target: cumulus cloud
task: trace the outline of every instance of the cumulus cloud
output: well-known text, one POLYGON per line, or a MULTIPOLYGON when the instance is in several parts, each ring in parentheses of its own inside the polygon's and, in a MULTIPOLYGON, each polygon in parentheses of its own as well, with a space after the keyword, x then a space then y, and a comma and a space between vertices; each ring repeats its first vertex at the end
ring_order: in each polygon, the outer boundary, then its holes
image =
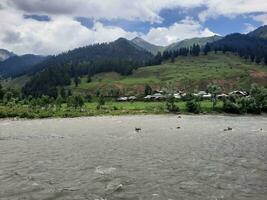
POLYGON ((224 16, 232 18, 238 15, 247 14, 258 12, 267 12, 267 1, 265 0, 225 0, 221 1, 215 0, 208 0, 204 2, 207 9, 200 13, 199 17, 201 21, 205 21, 208 18, 213 18, 219 16, 224 16))
POLYGON ((155 44, 165 46, 178 41, 189 38, 198 37, 206 37, 211 36, 216 34, 214 33, 207 28, 205 28, 197 21, 196 21, 189 17, 186 17, 185 19, 175 23, 169 27, 164 27, 152 28, 148 33, 148 34, 143 36, 145 39, 155 44))
POLYGON ((49 21, 37 21, 33 19, 26 19, 20 14, 15 12, 15 10, 2 10, 0 13, 1 18, 5 17, 6 20, 0 21, 1 30, 0 33, 0 47, 8 49, 20 54, 28 53, 43 54, 56 54, 71 49, 95 43, 109 42, 118 38, 119 37, 132 38, 138 34, 129 32, 128 32, 118 27, 106 26, 96 21, 91 29, 87 28, 71 17, 60 16, 54 17, 49 21))
POLYGON ((205 0, 192 0, 188 1, 182 0, 136 0, 132 1, 126 0, 110 0, 106 1, 96 0, 72 0, 70 1, 62 0, 9 0, 3 0, 8 2, 8 6, 15 7, 19 10, 29 13, 38 14, 40 13, 50 15, 62 15, 86 17, 97 19, 103 18, 108 19, 118 19, 118 18, 130 20, 138 20, 142 21, 159 22, 163 19, 159 16, 159 12, 163 9, 173 8, 178 7, 188 8, 189 7, 195 7, 201 5, 205 0))
POLYGON ((267 25, 267 12, 266 14, 254 15, 253 14, 252 18, 257 21, 262 23, 263 25, 267 25))
POLYGON ((4 0, 8 6, 15 7, 19 10, 29 13, 34 14, 60 15, 77 16, 88 17, 96 19, 104 18, 107 19, 119 19, 135 20, 155 22, 160 22, 163 20, 159 15, 160 11, 164 9, 183 8, 183 9, 200 7, 205 7, 206 9, 198 15, 203 22, 208 18, 222 15, 228 17, 235 17, 236 15, 253 13, 258 12, 267 12, 267 0, 222 0, 224 1, 216 0, 136 0, 132 1, 126 0, 110 0, 106 1, 94 0, 41 0, 4 0))

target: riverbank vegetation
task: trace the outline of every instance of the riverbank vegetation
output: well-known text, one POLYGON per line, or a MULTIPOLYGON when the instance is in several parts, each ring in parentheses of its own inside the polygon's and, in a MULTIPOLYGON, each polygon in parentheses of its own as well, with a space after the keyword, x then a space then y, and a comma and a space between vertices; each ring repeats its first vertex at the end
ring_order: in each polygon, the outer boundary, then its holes
POLYGON ((74 95, 70 92, 62 92, 56 99, 44 95, 38 98, 28 97, 23 98, 16 91, 10 90, 5 90, 0 87, 0 118, 11 118, 15 117, 22 118, 38 118, 61 117, 97 116, 100 115, 116 115, 139 114, 156 114, 177 113, 181 113, 185 114, 190 113, 201 114, 214 113, 223 113, 246 114, 246 113, 259 114, 263 112, 267 112, 267 89, 256 85, 252 85, 249 96, 243 97, 236 95, 231 95, 222 99, 217 99, 215 95, 219 89, 217 85, 209 85, 207 90, 213 91, 211 100, 205 100, 190 94, 180 99, 176 99, 172 96, 160 101, 150 100, 152 101, 143 101, 139 100, 127 102, 117 102, 114 98, 106 97, 100 94, 97 96, 88 96, 74 95))

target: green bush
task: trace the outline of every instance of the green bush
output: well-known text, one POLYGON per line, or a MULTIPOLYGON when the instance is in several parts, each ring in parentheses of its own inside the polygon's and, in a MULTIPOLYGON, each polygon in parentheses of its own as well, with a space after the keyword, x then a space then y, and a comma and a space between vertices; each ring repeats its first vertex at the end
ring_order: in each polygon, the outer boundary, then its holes
POLYGON ((171 96, 167 98, 166 105, 168 111, 171 112, 179 112, 180 110, 178 106, 176 105, 175 104, 175 97, 173 96, 171 96))
POLYGON ((224 99, 223 107, 223 111, 228 113, 241 114, 241 111, 239 105, 235 102, 228 99, 226 99, 225 101, 224 99))
POLYGON ((197 114, 201 112, 201 108, 200 103, 196 100, 194 99, 186 102, 186 107, 187 111, 193 113, 197 114))

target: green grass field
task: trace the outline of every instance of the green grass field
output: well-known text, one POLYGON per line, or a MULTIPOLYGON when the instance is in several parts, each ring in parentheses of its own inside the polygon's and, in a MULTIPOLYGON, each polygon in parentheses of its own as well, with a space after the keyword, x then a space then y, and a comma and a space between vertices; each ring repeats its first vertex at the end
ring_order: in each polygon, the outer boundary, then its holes
MULTIPOLYGON (((154 114, 165 114, 169 113, 166 108, 166 102, 120 102, 108 101, 101 109, 97 109, 97 102, 86 103, 83 108, 77 109, 71 108, 64 104, 60 107, 56 107, 54 106, 46 108, 33 108, 27 105, 21 105, 17 104, 9 106, 0 105, 0 118, 14 117, 27 118, 38 118, 61 117, 73 117, 88 116, 111 115, 115 115, 154 114)), ((209 100, 200 102, 201 106, 201 111, 204 113, 213 113, 212 104, 209 100)), ((186 106, 186 102, 176 102, 176 105, 180 108, 180 113, 187 114, 186 106)), ((218 102, 215 108, 214 113, 221 113, 223 104, 222 102, 218 102)))
POLYGON ((95 75, 92 79, 91 83, 86 83, 87 77, 82 78, 81 83, 78 87, 71 86, 72 90, 78 93, 92 93, 99 89, 103 92, 107 92, 113 89, 119 89, 125 93, 126 95, 143 93, 145 84, 149 84, 156 89, 168 88, 181 89, 188 91, 199 90, 204 90, 208 84, 212 82, 218 84, 226 91, 237 89, 248 89, 253 82, 267 87, 267 67, 263 65, 259 65, 240 59, 239 57, 229 53, 225 54, 221 53, 215 54, 213 52, 206 56, 202 55, 198 57, 178 57, 175 61, 175 63, 166 62, 161 65, 157 66, 144 67, 137 70, 130 76, 122 76, 116 73, 106 73, 95 75))

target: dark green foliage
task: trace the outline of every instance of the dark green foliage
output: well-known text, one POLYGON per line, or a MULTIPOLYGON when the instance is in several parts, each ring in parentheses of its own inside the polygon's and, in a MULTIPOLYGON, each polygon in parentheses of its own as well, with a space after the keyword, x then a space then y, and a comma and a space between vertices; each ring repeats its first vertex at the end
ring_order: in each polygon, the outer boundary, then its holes
POLYGON ((91 75, 88 75, 87 78, 87 83, 88 83, 92 82, 91 75))
POLYGON ((172 96, 168 97, 166 103, 166 107, 169 112, 175 112, 173 113, 178 112, 180 111, 180 110, 178 106, 176 105, 175 104, 175 98, 172 94, 172 96))
POLYGON ((67 103, 68 101, 68 105, 75 108, 75 109, 80 108, 84 105, 84 101, 83 97, 79 95, 77 95, 69 97, 67 103))
POLYGON ((251 113, 255 114, 259 114, 262 112, 266 112, 267 100, 267 89, 256 85, 253 85, 250 92, 250 97, 246 97, 230 96, 228 99, 224 100, 223 109, 225 112, 238 114, 251 113))
POLYGON ((261 62, 261 58, 257 56, 255 60, 256 65, 257 64, 260 64, 261 62))
POLYGON ((185 48, 185 47, 175 50, 168 50, 164 51, 161 57, 161 59, 159 59, 160 55, 159 53, 156 57, 158 57, 154 63, 160 64, 162 61, 171 59, 171 62, 174 62, 175 58, 179 56, 189 56, 187 55, 195 56, 199 56, 200 52, 200 47, 197 43, 197 45, 193 44, 194 45, 189 48, 185 48), (161 62, 157 61, 160 60, 161 60, 161 62))
POLYGON ((211 48, 209 43, 207 43, 204 48, 203 51, 205 55, 209 54, 207 53, 211 51, 211 48))
POLYGON ((0 103, 3 99, 4 95, 4 91, 1 84, 0 85, 0 103))
POLYGON ((197 43, 197 45, 194 44, 190 49, 190 54, 193 56, 199 56, 200 52, 200 47, 197 43))
POLYGON ((267 51, 264 56, 264 64, 267 65, 267 51))
POLYGON ((60 90, 60 96, 64 99, 66 99, 67 96, 66 91, 63 86, 60 90))
POLYGON ((42 62, 46 59, 49 57, 47 57, 34 55, 26 54, 28 55, 17 56, 13 56, 2 62, 0 62, 0 75, 4 77, 15 77, 23 75, 33 69, 35 66, 36 65, 42 62))
POLYGON ((193 113, 197 114, 201 112, 201 107, 199 101, 195 99, 194 99, 187 101, 186 104, 187 111, 193 113))
POLYGON ((217 41, 210 44, 211 45, 211 49, 217 50, 225 52, 231 52, 238 53, 239 56, 245 59, 246 59, 250 58, 251 62, 255 62, 254 61, 258 64, 260 63, 267 53, 267 40, 257 37, 252 37, 247 35, 236 33, 235 34, 231 34, 226 36, 222 39, 217 41))
POLYGON ((151 95, 152 93, 152 88, 148 85, 146 85, 145 88, 144 94, 147 95, 151 95))
MULTIPOLYGON (((125 39, 120 38, 114 42, 107 44, 98 44, 76 49, 59 55, 51 57, 42 63, 36 66, 34 71, 31 73, 40 72, 33 76, 33 77, 24 87, 22 91, 24 95, 40 96, 43 94, 49 95, 48 90, 53 87, 70 85, 72 78, 76 79, 75 84, 78 85, 77 78, 84 75, 92 76, 98 73, 107 72, 116 72, 124 75, 128 75, 132 73, 132 71, 138 67, 144 66, 145 63, 153 59, 152 55, 144 50, 137 48, 135 44, 125 39)), ((154 59, 161 64, 161 58, 159 55, 154 59)))
POLYGON ((77 87, 81 82, 80 78, 77 76, 75 76, 74 79, 75 87, 77 87))
POLYGON ((226 99, 225 101, 224 99, 223 108, 224 112, 238 114, 242 113, 241 112, 240 106, 236 101, 232 101, 228 99, 226 99))
POLYGON ((211 99, 213 103, 213 110, 214 110, 217 103, 217 95, 221 93, 222 90, 220 89, 222 88, 214 84, 209 84, 207 88, 207 90, 211 95, 211 99))
POLYGON ((105 97, 102 95, 100 95, 97 102, 97 109, 101 109, 104 104, 105 106, 105 97))

